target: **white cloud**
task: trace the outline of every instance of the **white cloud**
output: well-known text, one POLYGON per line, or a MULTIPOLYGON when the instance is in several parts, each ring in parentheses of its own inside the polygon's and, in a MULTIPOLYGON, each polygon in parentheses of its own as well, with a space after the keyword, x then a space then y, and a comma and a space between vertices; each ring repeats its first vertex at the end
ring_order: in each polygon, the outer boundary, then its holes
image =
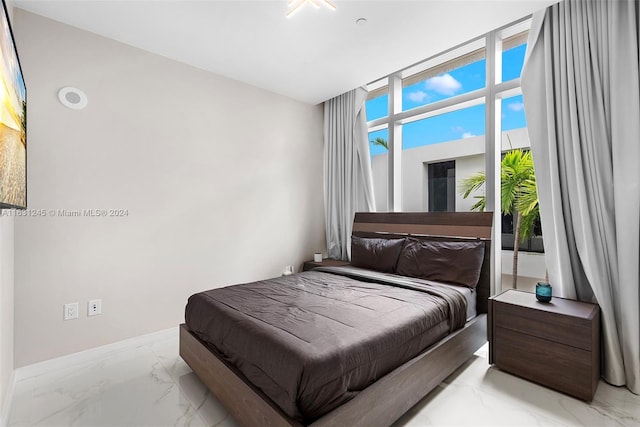
POLYGON ((461 134, 461 138, 469 138, 478 136, 469 131, 466 131, 463 126, 458 125, 451 128, 451 132, 461 134))
POLYGON ((425 102, 425 100, 427 100, 431 97, 425 92, 421 90, 416 90, 418 91, 408 93, 407 95, 408 99, 414 102, 421 103, 425 102))
POLYGON ((515 102, 507 105, 507 107, 513 111, 518 112, 523 110, 524 108, 524 104, 521 102, 515 102))
POLYGON ((432 90, 443 95, 447 95, 449 96, 453 95, 462 88, 462 84, 449 74, 445 72, 445 74, 431 78, 425 81, 425 87, 430 90, 432 90))

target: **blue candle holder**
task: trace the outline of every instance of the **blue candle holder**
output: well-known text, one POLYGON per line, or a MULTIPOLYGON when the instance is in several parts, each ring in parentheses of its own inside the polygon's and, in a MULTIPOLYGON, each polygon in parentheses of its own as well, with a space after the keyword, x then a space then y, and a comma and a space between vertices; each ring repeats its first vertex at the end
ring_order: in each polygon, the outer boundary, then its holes
POLYGON ((552 297, 552 287, 549 283, 543 282, 538 282, 536 285, 536 297, 538 301, 547 303, 551 301, 552 297))

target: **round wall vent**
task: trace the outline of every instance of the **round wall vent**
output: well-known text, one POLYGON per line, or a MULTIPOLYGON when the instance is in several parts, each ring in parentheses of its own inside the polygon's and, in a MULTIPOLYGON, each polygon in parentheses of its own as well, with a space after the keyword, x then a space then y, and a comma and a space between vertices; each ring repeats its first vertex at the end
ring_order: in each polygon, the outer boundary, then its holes
POLYGON ((65 106, 69 108, 78 110, 86 107, 88 102, 86 94, 81 90, 77 88, 71 87, 64 87, 59 90, 58 94, 58 98, 61 103, 65 106))

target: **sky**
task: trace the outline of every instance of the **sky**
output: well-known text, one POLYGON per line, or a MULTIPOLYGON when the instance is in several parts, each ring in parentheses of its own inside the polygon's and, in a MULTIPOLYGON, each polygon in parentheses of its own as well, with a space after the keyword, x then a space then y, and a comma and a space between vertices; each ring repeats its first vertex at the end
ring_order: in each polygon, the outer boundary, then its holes
MULTIPOLYGON (((409 123, 402 127, 403 149, 405 149, 476 136, 485 135, 485 108, 483 104, 409 123)), ((403 88, 402 105, 403 111, 483 88, 486 80, 486 65, 484 59, 465 66, 403 88)), ((502 100, 502 131, 526 127, 522 96, 520 95, 502 100)), ((523 64, 526 47, 525 43, 503 52, 502 63, 502 81, 508 81, 519 77, 523 64)), ((367 121, 388 116, 388 95, 367 101, 366 105, 367 121)), ((380 137, 388 140, 388 129, 369 133, 370 140, 380 137)), ((371 144, 371 156, 386 153, 386 149, 371 144)))

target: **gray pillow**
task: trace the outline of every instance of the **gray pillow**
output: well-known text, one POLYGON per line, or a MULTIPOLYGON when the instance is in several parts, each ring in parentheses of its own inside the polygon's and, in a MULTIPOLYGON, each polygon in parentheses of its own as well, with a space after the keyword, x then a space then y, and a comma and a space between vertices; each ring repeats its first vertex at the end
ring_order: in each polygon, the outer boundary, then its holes
POLYGON ((351 251, 351 265, 354 266, 384 272, 393 273, 400 253, 405 242, 405 238, 395 239, 371 238, 365 238, 352 236, 351 251))
POLYGON ((408 238, 400 254, 396 268, 397 274, 406 276, 456 284, 472 288, 476 287, 479 279, 484 257, 485 244, 480 241, 424 241, 408 238))

